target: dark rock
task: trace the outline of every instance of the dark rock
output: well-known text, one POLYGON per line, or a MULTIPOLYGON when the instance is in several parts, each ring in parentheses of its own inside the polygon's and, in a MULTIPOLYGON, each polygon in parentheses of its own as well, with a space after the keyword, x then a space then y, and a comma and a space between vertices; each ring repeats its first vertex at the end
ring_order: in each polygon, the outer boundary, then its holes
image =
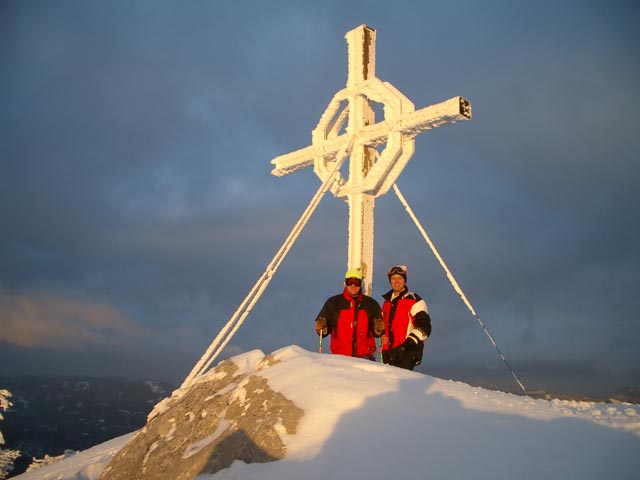
MULTIPOLYGON (((261 463, 282 459, 285 454, 285 447, 279 433, 294 434, 302 414, 302 410, 281 394, 271 390, 266 380, 260 376, 240 373, 238 367, 231 361, 224 361, 190 386, 179 390, 156 406, 144 428, 137 433, 111 461, 101 476, 101 480, 128 480, 165 478, 175 480, 191 479, 201 474, 214 473, 230 466, 235 459, 250 463, 261 463)), ((267 355, 257 368, 265 368, 274 363, 273 359, 267 355)))

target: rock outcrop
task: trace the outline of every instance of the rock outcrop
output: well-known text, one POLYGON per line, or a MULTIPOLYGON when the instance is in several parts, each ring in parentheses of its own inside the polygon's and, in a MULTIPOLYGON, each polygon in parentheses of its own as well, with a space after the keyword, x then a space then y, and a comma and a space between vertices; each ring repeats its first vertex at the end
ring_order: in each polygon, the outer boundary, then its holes
MULTIPOLYGON (((265 379, 255 374, 245 373, 232 361, 224 361, 189 387, 178 390, 170 397, 159 403, 149 416, 146 426, 137 433, 112 460, 102 474, 101 480, 171 479, 176 480, 192 479, 201 474, 214 473, 231 465, 234 460, 263 463, 280 459, 285 455, 285 447, 280 434, 294 434, 303 411, 281 394, 271 390, 265 379)), ((268 367, 274 363, 273 357, 267 356, 259 362, 257 370, 268 367)))

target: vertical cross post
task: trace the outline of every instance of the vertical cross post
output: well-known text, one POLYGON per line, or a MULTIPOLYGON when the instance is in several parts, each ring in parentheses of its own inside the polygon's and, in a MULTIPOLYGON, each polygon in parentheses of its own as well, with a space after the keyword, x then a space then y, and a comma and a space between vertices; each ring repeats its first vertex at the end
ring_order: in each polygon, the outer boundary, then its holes
MULTIPOLYGON (((364 294, 372 295, 373 266, 374 210, 375 198, 373 194, 364 192, 364 180, 373 164, 376 152, 375 148, 365 145, 355 145, 350 156, 349 172, 350 186, 347 198, 349 209, 348 253, 347 264, 348 269, 358 268, 362 270, 364 282, 364 294)), ((365 25, 361 26, 348 32, 345 37, 348 44, 348 78, 346 88, 348 92, 350 113, 347 128, 347 135, 355 135, 365 127, 375 123, 375 112, 368 98, 360 93, 358 86, 375 76, 375 45, 376 31, 365 25)))

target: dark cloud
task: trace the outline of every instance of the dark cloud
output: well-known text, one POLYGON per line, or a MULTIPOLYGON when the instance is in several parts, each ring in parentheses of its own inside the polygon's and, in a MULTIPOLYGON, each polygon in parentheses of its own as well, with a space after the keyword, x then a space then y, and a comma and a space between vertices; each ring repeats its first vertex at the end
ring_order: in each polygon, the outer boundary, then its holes
MULTIPOLYGON (((397 183, 511 363, 538 386, 569 384, 585 391, 613 383, 638 383, 639 331, 635 324, 640 263, 635 195, 638 185, 638 63, 631 3, 564 2, 552 8, 533 4, 457 2, 447 6, 421 2, 206 2, 10 2, 0 3, 0 99, 0 179, 2 326, 15 325, 27 304, 38 307, 23 317, 46 329, 60 324, 70 339, 94 335, 95 307, 108 322, 146 333, 144 342, 121 328, 87 342, 94 347, 64 353, 47 346, 23 348, 4 336, 0 365, 18 371, 85 369, 86 374, 122 374, 128 361, 140 367, 132 374, 180 381, 261 275, 320 184, 310 169, 282 178, 271 177, 271 158, 308 145, 321 113, 346 80, 346 32, 363 22, 377 29, 377 76, 399 88, 418 108, 461 94, 473 102, 474 120, 423 134, 416 140, 416 153, 397 183)), ((261 348, 267 351, 293 343, 313 350, 318 346, 309 325, 326 297, 339 291, 346 260, 347 204, 327 195, 281 267, 267 291, 225 352, 261 348)), ((375 296, 387 290, 384 271, 390 263, 410 265, 410 286, 427 298, 435 322, 427 371, 464 379, 491 377, 509 381, 488 340, 450 285, 417 229, 392 192, 376 200, 375 296)))

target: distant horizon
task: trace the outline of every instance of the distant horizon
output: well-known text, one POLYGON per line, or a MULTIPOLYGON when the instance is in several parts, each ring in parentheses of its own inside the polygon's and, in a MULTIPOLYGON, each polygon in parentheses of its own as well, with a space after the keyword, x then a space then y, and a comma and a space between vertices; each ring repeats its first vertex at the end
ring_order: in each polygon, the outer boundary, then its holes
MULTIPOLYGON (((568 377, 556 376, 551 382, 548 374, 542 375, 534 381, 527 373, 517 372, 527 388, 527 394, 533 394, 543 392, 558 396, 565 396, 586 397, 592 399, 605 399, 628 388, 635 388, 640 389, 640 383, 618 384, 612 382, 607 385, 594 385, 590 388, 584 388, 584 379, 575 380, 568 377)), ((453 369, 445 367, 434 367, 431 372, 426 365, 418 366, 416 371, 430 377, 464 383, 474 386, 521 395, 523 392, 505 368, 503 376, 496 368, 479 373, 477 369, 453 369)), ((0 371, 0 379, 15 379, 29 377, 75 378, 100 379, 111 379, 135 382, 162 382, 178 389, 185 378, 150 378, 138 376, 130 376, 125 373, 105 375, 94 375, 82 373, 36 372, 13 373, 0 371)), ((216 364, 230 359, 234 356, 221 358, 210 368, 215 368, 216 364)), ((263 352, 268 354, 273 352, 263 352)))

